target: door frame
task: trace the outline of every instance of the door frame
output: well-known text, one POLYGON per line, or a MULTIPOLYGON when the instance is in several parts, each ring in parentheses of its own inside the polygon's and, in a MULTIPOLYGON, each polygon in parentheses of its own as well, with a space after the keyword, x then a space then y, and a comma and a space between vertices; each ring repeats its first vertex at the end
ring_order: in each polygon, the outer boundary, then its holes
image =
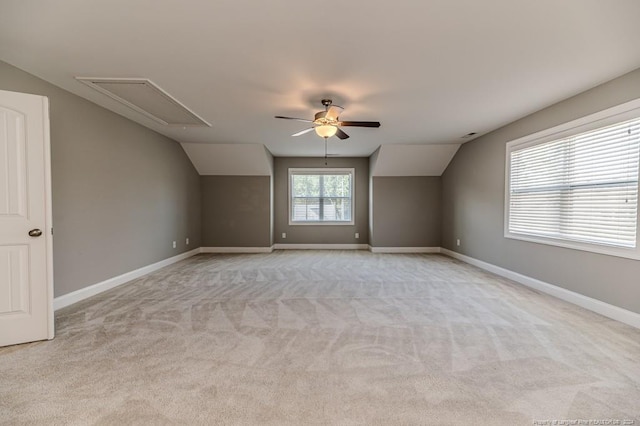
POLYGON ((49 97, 42 96, 44 134, 44 157, 45 213, 45 222, 46 262, 47 290, 48 301, 47 305, 48 331, 48 340, 53 339, 55 334, 55 322, 53 301, 54 297, 53 251, 53 229, 52 186, 51 144, 50 138, 49 97))

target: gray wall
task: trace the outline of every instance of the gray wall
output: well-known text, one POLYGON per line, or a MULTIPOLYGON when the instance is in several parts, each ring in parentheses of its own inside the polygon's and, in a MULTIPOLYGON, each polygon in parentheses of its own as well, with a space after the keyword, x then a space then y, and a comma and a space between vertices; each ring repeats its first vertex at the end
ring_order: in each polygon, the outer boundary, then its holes
POLYGON ((270 218, 269 225, 269 246, 272 246, 274 244, 275 230, 275 216, 274 189, 274 158, 270 151, 265 147, 266 154, 269 160, 270 171, 269 182, 269 198, 270 196, 269 213, 270 218))
POLYGON ((369 174, 368 179, 369 189, 368 220, 367 237, 370 244, 372 246, 373 236, 373 175, 379 154, 380 150, 380 147, 370 155, 369 160, 369 174))
POLYGON ((302 244, 368 244, 369 163, 369 158, 329 158, 327 167, 324 158, 292 157, 275 157, 274 162, 275 170, 274 177, 275 243, 302 244), (355 168, 355 225, 288 225, 288 168, 301 168, 301 167, 324 168, 355 168), (355 232, 360 233, 360 239, 355 238, 355 232), (282 238, 283 231, 287 234, 287 239, 282 238))
POLYGON ((440 247, 441 243, 441 177, 372 177, 372 230, 371 243, 372 247, 440 247))
POLYGON ((206 247, 271 247, 271 176, 202 176, 202 245, 206 247))
POLYGON ((509 141, 640 97, 640 69, 630 73, 510 124, 476 140, 463 145, 443 175, 443 247, 576 292, 632 311, 640 313, 640 261, 509 239, 503 237, 505 173, 505 144, 509 141), (461 238, 460 248, 455 245, 455 238, 461 238))
POLYGON ((200 178, 179 144, 174 141, 5 63, 0 61, 0 89, 42 95, 49 97, 51 129, 54 244, 54 294, 59 296, 176 255, 200 246, 200 178), (177 249, 171 248, 174 239, 177 243, 177 249), (189 247, 185 242, 187 237, 191 238, 189 247))

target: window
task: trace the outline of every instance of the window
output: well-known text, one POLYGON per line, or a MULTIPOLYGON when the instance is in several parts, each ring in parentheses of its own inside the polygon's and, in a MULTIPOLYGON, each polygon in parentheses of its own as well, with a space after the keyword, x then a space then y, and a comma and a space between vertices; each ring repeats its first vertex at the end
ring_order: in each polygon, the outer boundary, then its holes
POLYGON ((336 224, 353 225, 353 207, 354 169, 289 169, 289 207, 290 217, 289 224, 336 224))
POLYGON ((640 145, 640 111, 634 109, 630 113, 614 115, 605 119, 589 120, 585 119, 576 127, 576 122, 567 123, 566 130, 550 129, 546 137, 525 138, 507 144, 507 171, 505 229, 506 237, 545 243, 626 257, 639 258, 637 235, 638 211, 638 176, 640 145))

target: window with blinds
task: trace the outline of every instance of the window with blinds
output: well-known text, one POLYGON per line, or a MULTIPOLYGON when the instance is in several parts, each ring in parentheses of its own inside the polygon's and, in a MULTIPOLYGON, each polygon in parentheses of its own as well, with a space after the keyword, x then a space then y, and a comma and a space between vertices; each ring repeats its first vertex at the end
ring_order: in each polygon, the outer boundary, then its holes
POLYGON ((527 236, 583 244, 632 249, 637 247, 638 196, 638 177, 640 142, 640 117, 543 142, 507 145, 507 231, 510 237, 527 236))
POLYGON ((353 224, 353 189, 354 169, 289 169, 289 182, 290 194, 289 198, 290 224, 353 224))

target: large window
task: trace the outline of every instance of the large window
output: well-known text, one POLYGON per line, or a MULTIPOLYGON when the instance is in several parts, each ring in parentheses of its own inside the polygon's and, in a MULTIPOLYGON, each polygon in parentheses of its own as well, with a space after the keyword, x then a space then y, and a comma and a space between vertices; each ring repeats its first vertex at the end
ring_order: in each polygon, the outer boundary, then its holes
MULTIPOLYGON (((507 145, 507 176, 505 236, 510 237, 629 257, 637 257, 638 189, 638 177, 640 142, 640 118, 628 119, 628 113, 623 120, 619 115, 605 120, 596 120, 564 132, 537 139, 515 141, 507 145)), ((635 116, 639 117, 640 113, 636 111, 635 116)))
POLYGON ((354 169, 293 169, 289 170, 289 200, 290 224, 353 224, 353 207, 354 169))

